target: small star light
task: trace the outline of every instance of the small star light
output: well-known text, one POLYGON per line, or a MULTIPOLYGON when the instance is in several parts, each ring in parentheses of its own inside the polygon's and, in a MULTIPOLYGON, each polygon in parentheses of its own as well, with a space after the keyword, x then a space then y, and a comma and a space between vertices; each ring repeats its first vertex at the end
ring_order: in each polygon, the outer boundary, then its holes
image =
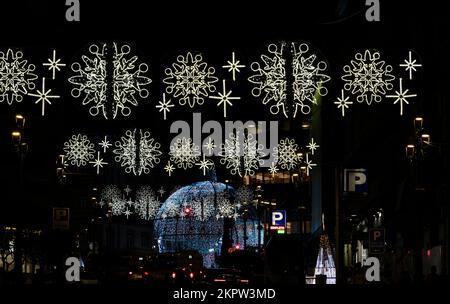
POLYGON ((348 104, 349 105, 353 104, 353 102, 349 101, 349 97, 344 97, 344 90, 341 90, 341 97, 338 97, 337 101, 333 103, 338 105, 338 110, 340 107, 342 111, 342 115, 344 118, 345 114, 345 108, 349 108, 348 104))
POLYGON ((132 213, 128 208, 124 213, 124 214, 127 218, 128 220, 129 218, 129 217, 132 213))
POLYGON ((170 162, 170 160, 164 168, 164 170, 168 173, 169 177, 170 177, 175 168, 170 162))
POLYGON ((103 148, 103 153, 106 153, 106 150, 113 145, 107 140, 107 136, 103 137, 105 138, 98 144, 103 148))
POLYGON ((29 96, 38 97, 38 98, 35 103, 36 104, 40 102, 41 102, 42 106, 42 110, 41 113, 43 117, 45 114, 45 103, 47 103, 50 105, 51 105, 50 98, 60 98, 60 96, 56 95, 50 95, 48 94, 52 91, 49 88, 46 92, 45 85, 45 78, 42 78, 42 90, 40 91, 38 90, 37 89, 35 94, 30 93, 28 94, 29 96))
POLYGON ((232 104, 230 100, 236 100, 241 98, 239 97, 230 97, 231 92, 232 93, 231 89, 229 92, 226 92, 225 80, 223 80, 223 93, 219 93, 218 92, 219 96, 210 96, 210 98, 220 100, 217 106, 219 106, 223 103, 224 117, 228 117, 226 115, 226 110, 227 104, 230 106, 232 106, 232 104))
POLYGON ((311 151, 311 155, 314 155, 314 151, 318 148, 320 147, 315 141, 314 143, 314 138, 311 138, 311 140, 309 144, 307 146, 310 151, 311 151))
POLYGON ((402 83, 402 78, 399 78, 399 91, 395 91, 395 95, 386 95, 386 97, 391 98, 396 98, 396 99, 393 104, 397 104, 397 102, 400 102, 400 115, 403 115, 403 103, 409 104, 409 103, 406 98, 412 97, 416 97, 418 95, 416 94, 411 94, 407 95, 407 94, 409 90, 407 88, 404 92, 403 90, 402 83))
POLYGON ((213 154, 213 150, 217 147, 214 143, 214 142, 211 137, 209 137, 207 142, 204 145, 204 149, 205 147, 208 151, 208 155, 212 155, 213 154))
POLYGON ((227 61, 228 65, 221 66, 224 68, 228 68, 228 72, 232 72, 232 78, 234 82, 235 80, 235 74, 236 72, 240 72, 239 68, 242 68, 246 66, 244 65, 239 65, 240 61, 235 59, 235 54, 236 53, 232 52, 232 59, 231 61, 227 61))
POLYGON ((160 195, 162 197, 166 191, 165 191, 163 187, 161 186, 159 190, 157 191, 160 195))
POLYGON ((312 160, 309 160, 309 155, 307 152, 306 157, 306 162, 305 160, 306 168, 307 176, 311 175, 310 174, 309 170, 312 170, 313 167, 317 165, 318 164, 312 163, 312 160))
POLYGON ((98 176, 99 172, 100 167, 103 168, 103 165, 109 164, 106 161, 105 163, 101 157, 100 159, 100 152, 97 152, 97 159, 93 159, 95 160, 88 162, 94 165, 92 166, 97 168, 96 169, 97 174, 98 176))
POLYGON ((422 67, 422 65, 415 62, 417 61, 416 59, 412 60, 412 53, 413 52, 409 51, 409 55, 408 60, 404 59, 405 64, 401 64, 398 66, 405 67, 405 71, 409 71, 409 79, 412 80, 412 73, 413 71, 417 71, 416 68, 417 67, 422 67))
POLYGON ((203 170, 203 174, 205 177, 207 169, 208 170, 210 170, 214 167, 214 163, 210 160, 209 159, 207 160, 205 159, 205 155, 203 155, 203 159, 198 163, 195 165, 198 165, 200 170, 203 170))
POLYGON ((159 112, 163 112, 164 120, 166 120, 166 116, 167 112, 170 112, 170 108, 175 106, 173 105, 175 104, 171 104, 171 100, 166 101, 165 93, 163 93, 163 101, 159 101, 159 105, 154 106, 157 108, 159 108, 159 112))
POLYGON ((56 70, 61 71, 60 67, 64 67, 67 65, 63 63, 60 63, 61 59, 56 59, 56 50, 53 50, 53 55, 52 59, 47 59, 48 63, 43 63, 43 66, 47 66, 49 67, 48 70, 52 70, 52 78, 54 81, 55 77, 55 74, 56 70))
POLYGON ((275 163, 271 163, 271 165, 270 165, 268 170, 270 171, 268 172, 272 174, 272 179, 279 170, 277 167, 275 163))
POLYGON ((128 184, 124 190, 127 196, 129 195, 129 194, 132 190, 129 186, 128 184))

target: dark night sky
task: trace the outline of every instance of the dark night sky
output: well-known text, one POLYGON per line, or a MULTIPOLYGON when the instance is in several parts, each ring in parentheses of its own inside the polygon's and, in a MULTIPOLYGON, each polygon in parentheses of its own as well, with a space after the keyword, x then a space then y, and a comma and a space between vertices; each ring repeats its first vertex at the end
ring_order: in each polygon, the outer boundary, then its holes
MULTIPOLYGON (((143 5, 144 1, 124 1, 114 4, 109 1, 81 1, 81 22, 77 24, 65 22, 63 1, 10 1, 0 4, 0 25, 2 29, 0 49, 21 48, 28 59, 38 66, 38 75, 49 74, 40 66, 55 47, 68 64, 78 59, 91 43, 102 41, 122 41, 130 43, 141 59, 149 63, 151 76, 150 101, 141 102, 138 108, 133 108, 131 118, 112 122, 88 115, 87 108, 70 96, 67 67, 51 85, 62 98, 46 108, 46 117, 40 117, 40 109, 29 96, 22 104, 0 104, 0 144, 3 173, 0 178, 1 192, 6 194, 3 203, 14 200, 17 163, 10 140, 14 114, 20 112, 27 116, 27 134, 30 144, 30 151, 27 157, 27 170, 32 192, 47 199, 46 193, 54 178, 56 156, 61 152, 63 143, 74 131, 98 135, 96 140, 107 134, 119 136, 125 128, 142 127, 152 130, 161 141, 168 141, 169 120, 165 122, 154 106, 162 91, 162 70, 173 62, 177 55, 189 51, 200 51, 208 63, 216 67, 220 77, 230 77, 220 67, 235 49, 243 63, 249 63, 256 60, 271 41, 307 41, 327 60, 332 81, 322 109, 324 137, 322 142, 324 167, 337 162, 349 165, 369 167, 380 196, 387 195, 392 202, 402 174, 404 147, 411 131, 412 118, 419 114, 424 115, 427 124, 436 140, 446 140, 446 107, 440 108, 448 82, 448 35, 444 35, 444 26, 449 24, 444 9, 429 5, 425 7, 405 1, 381 1, 381 22, 369 23, 364 20, 365 1, 302 1, 223 1, 222 5, 212 4, 216 1, 162 1, 159 6, 143 5), (333 102, 342 85, 340 78, 342 67, 352 59, 355 51, 367 48, 378 48, 393 66, 405 58, 409 49, 416 51, 424 67, 410 89, 420 95, 407 109, 403 117, 398 116, 398 107, 386 102, 368 108, 358 104, 349 111, 348 117, 342 119, 333 102)), ((239 74, 240 84, 233 88, 233 93, 243 98, 229 112, 230 119, 271 119, 268 110, 249 94, 251 88, 245 79, 251 74, 248 69, 239 74)), ((215 102, 197 109, 210 119, 220 119, 222 114, 216 110, 215 102)), ((182 118, 191 121, 191 111, 184 107, 176 107, 169 119, 182 118)), ((161 167, 144 180, 160 184, 161 167)), ((394 66, 398 74, 401 70, 394 66)))

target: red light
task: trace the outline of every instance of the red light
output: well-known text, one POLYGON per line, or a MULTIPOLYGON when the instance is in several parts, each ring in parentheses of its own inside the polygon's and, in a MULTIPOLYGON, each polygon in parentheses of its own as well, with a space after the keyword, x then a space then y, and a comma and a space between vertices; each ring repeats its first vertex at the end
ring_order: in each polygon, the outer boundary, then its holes
POLYGON ((144 276, 148 276, 149 274, 149 272, 145 271, 144 274, 144 276))
POLYGON ((175 279, 176 277, 176 273, 174 272, 172 272, 172 279, 175 279))
POLYGON ((191 212, 191 208, 187 207, 184 209, 184 213, 187 215, 189 215, 191 212))
POLYGON ((130 271, 128 274, 131 275, 134 273, 130 271))
POLYGON ((431 250, 427 250, 427 257, 430 257, 431 255, 431 250))
POLYGON ((238 251, 240 248, 240 244, 236 244, 235 247, 238 251))
POLYGON ((192 280, 194 277, 194 273, 192 272, 191 271, 189 275, 192 280))

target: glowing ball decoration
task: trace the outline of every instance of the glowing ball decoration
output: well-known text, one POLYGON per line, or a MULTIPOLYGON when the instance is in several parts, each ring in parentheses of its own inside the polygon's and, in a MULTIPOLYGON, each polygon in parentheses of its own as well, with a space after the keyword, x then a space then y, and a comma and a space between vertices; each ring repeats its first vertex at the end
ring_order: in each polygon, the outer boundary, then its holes
POLYGON ((163 253, 166 252, 174 252, 184 250, 197 250, 203 257, 203 262, 205 267, 210 267, 215 266, 215 255, 220 254, 223 232, 223 217, 220 212, 220 205, 225 204, 232 205, 230 199, 234 194, 234 189, 222 183, 206 181, 195 183, 181 188, 168 197, 161 207, 154 222, 154 230, 158 240, 159 251, 163 253))

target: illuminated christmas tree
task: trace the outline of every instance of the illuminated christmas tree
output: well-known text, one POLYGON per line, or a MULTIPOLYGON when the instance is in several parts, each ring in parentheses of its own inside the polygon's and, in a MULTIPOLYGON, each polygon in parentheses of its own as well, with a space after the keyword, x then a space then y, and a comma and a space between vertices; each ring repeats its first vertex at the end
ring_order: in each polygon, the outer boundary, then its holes
POLYGON ((317 280, 318 275, 326 275, 326 284, 336 284, 336 269, 328 236, 325 230, 324 220, 322 214, 323 233, 320 237, 320 242, 319 251, 318 255, 314 274, 317 280))

